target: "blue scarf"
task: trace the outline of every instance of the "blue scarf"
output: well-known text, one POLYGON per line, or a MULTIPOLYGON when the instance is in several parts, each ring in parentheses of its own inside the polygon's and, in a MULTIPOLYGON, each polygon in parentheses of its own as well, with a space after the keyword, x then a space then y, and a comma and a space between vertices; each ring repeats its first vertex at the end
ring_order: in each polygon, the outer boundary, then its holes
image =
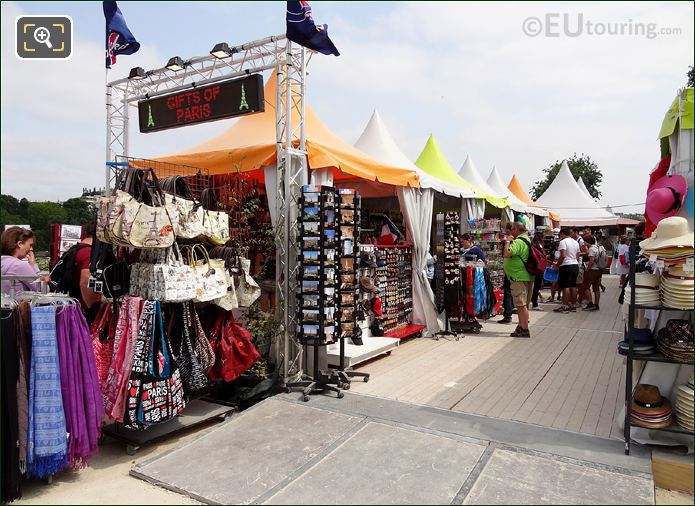
POLYGON ((56 328, 56 308, 52 306, 31 307, 32 346, 30 368, 30 377, 28 407, 29 414, 27 456, 27 476, 43 478, 56 473, 67 466, 67 441, 66 424, 62 400, 56 328))

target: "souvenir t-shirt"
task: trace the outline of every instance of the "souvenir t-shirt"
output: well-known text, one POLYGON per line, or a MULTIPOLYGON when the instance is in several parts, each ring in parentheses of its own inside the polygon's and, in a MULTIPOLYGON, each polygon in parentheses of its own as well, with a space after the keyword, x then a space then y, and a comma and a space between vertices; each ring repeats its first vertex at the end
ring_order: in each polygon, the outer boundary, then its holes
POLYGON ((570 237, 566 237, 565 239, 561 240, 558 248, 560 251, 564 251, 564 257, 561 266, 572 265, 578 265, 577 254, 579 253, 580 249, 578 242, 570 237))

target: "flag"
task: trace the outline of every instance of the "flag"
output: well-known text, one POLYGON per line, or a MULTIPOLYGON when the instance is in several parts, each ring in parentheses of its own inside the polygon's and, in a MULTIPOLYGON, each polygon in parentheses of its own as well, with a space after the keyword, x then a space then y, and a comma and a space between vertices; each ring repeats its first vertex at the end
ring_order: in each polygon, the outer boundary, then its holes
POLYGON ((126 55, 133 54, 139 50, 140 44, 135 38, 129 29, 122 14, 115 1, 103 1, 103 10, 106 22, 106 68, 109 68, 116 63, 116 56, 121 54, 126 55))
POLYGON ((379 240, 379 245, 390 245, 395 243, 402 235, 394 223, 384 214, 383 222, 380 239, 379 240))
POLYGON ((311 8, 308 1, 287 1, 286 28, 286 34, 288 39, 301 45, 309 49, 328 55, 333 54, 338 57, 340 54, 328 35, 328 24, 316 25, 314 22, 311 8))

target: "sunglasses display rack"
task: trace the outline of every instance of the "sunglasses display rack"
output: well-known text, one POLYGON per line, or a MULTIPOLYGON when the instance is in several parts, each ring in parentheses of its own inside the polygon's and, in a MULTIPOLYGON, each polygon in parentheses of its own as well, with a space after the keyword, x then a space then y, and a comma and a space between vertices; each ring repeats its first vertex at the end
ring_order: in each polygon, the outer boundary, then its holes
POLYGON ((504 277, 503 262, 503 243, 501 239, 501 220, 497 218, 482 218, 484 219, 468 220, 469 231, 475 243, 478 244, 485 254, 487 262, 486 266, 495 289, 502 289, 504 277))
POLYGON ((345 396, 337 385, 341 381, 333 371, 319 370, 319 348, 334 342, 338 335, 338 269, 340 265, 340 247, 336 220, 337 204, 336 193, 333 187, 324 186, 304 185, 300 199, 298 250, 299 248, 297 283, 298 281, 297 312, 297 335, 307 354, 307 346, 311 347, 313 352, 313 375, 304 374, 300 381, 286 384, 286 389, 288 393, 295 388, 303 388, 303 401, 309 401, 309 394, 335 391, 339 399, 345 396))
MULTIPOLYGON (((690 354, 690 360, 684 361, 675 360, 658 352, 649 355, 637 354, 635 350, 636 320, 636 310, 650 310, 679 311, 662 305, 645 305, 636 303, 636 287, 635 283, 636 267, 636 262, 639 255, 639 239, 633 238, 630 243, 629 256, 629 281, 630 299, 628 313, 628 323, 625 331, 628 344, 626 359, 625 404, 624 438, 625 442, 625 454, 629 454, 631 445, 631 428, 640 426, 632 422, 631 417, 633 398, 633 361, 657 362, 683 365, 684 364, 693 365, 693 358, 690 354)), ((693 436, 695 433, 676 424, 663 427, 649 427, 649 431, 656 430, 689 435, 693 436)), ((683 310, 681 318, 689 320, 691 325, 691 333, 693 322, 693 310, 683 310)), ((692 333, 689 338, 692 340, 692 333)))
POLYGON ((375 247, 378 261, 376 282, 382 291, 381 295, 383 316, 381 318, 385 334, 404 328, 412 323, 412 245, 397 245, 391 246, 375 247))
POLYGON ((338 386, 348 390, 350 386, 350 378, 361 377, 367 382, 370 374, 354 371, 345 365, 345 352, 346 340, 350 340, 353 345, 362 345, 362 330, 357 323, 360 288, 358 273, 359 269, 359 241, 361 218, 361 196, 353 189, 338 189, 336 196, 336 212, 339 256, 338 275, 338 305, 336 327, 338 334, 340 348, 338 377, 339 381, 338 386))

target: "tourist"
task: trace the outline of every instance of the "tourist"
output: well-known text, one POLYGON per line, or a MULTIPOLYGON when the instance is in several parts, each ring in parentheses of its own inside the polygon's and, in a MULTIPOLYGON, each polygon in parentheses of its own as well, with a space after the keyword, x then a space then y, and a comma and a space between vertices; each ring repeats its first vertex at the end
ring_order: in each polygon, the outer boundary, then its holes
MULTIPOLYGON (((504 324, 512 323, 513 304, 510 281, 505 273, 503 281, 503 318, 497 323, 504 324)), ((504 231, 501 237, 501 247, 504 252, 506 242, 513 240, 511 236, 512 222, 505 223, 504 231)))
MULTIPOLYGON (((549 302, 554 303, 561 303, 561 293, 558 281, 556 281, 551 284, 551 297, 549 302)), ((560 253, 558 248, 559 246, 559 241, 554 241, 552 248, 552 252, 548 256, 549 265, 556 263, 559 258, 560 253)))
POLYGON ((629 249, 628 240, 626 236, 621 236, 619 240, 618 253, 618 261, 616 271, 620 276, 620 285, 622 289, 625 285, 626 277, 629 272, 629 249))
POLYGON ((76 297, 80 302, 83 309, 87 317, 87 321, 91 323, 95 317, 99 307, 101 299, 101 295, 92 290, 89 286, 90 270, 90 262, 93 238, 95 230, 95 225, 93 222, 83 226, 84 238, 79 244, 79 248, 76 253, 75 258, 75 267, 73 270, 73 282, 76 289, 69 292, 74 293, 76 297))
POLYGON ((570 236, 570 232, 566 229, 561 229, 560 233, 559 254, 558 260, 553 265, 553 269, 559 269, 559 277, 558 279, 559 287, 562 291, 563 305, 553 311, 563 313, 576 311, 575 303, 577 295, 577 279, 579 268, 579 254, 580 250, 578 242, 570 236))
MULTIPOLYGON (((543 275, 541 274, 536 275, 534 280, 533 291, 531 299, 532 305, 532 310, 538 311, 542 311, 542 309, 539 305, 539 297, 542 303, 542 296, 539 294, 543 284, 543 275)), ((544 234, 543 230, 536 230, 534 234, 533 241, 533 246, 537 248, 541 251, 544 251, 544 234)))
POLYGON ((584 230, 577 227, 572 227, 570 230, 570 237, 578 242, 580 250, 578 261, 578 266, 577 285, 578 289, 577 294, 577 299, 571 302, 575 305, 580 305, 584 303, 588 303, 590 300, 579 288, 583 283, 583 277, 585 272, 586 256, 588 251, 588 247, 585 243, 583 238, 584 230))
POLYGON ((530 338, 529 325, 529 312, 528 305, 531 300, 534 276, 528 272, 525 265, 531 253, 529 245, 531 241, 527 234, 525 225, 520 222, 514 222, 511 231, 512 241, 505 242, 504 249, 504 274, 510 281, 511 292, 514 304, 517 309, 519 323, 515 331, 510 334, 511 337, 530 338))
POLYGON ((479 260, 486 262, 486 258, 484 252, 478 245, 474 245, 471 238, 470 234, 466 233, 460 236, 461 252, 461 256, 463 261, 472 260, 476 261, 479 260))
POLYGON ((593 302, 589 298, 589 303, 582 309, 588 311, 599 311, 599 306, 601 281, 602 277, 602 271, 599 265, 599 259, 600 249, 596 242, 594 235, 589 235, 584 237, 585 243, 589 245, 588 252, 588 262, 581 290, 589 293, 590 298, 592 289, 594 297, 593 302))
MULTIPOLYGON (((2 233, 0 241, 2 246, 1 267, 1 272, 3 276, 22 276, 33 277, 38 276, 40 270, 36 262, 33 250, 34 240, 34 236, 31 230, 15 226, 7 229, 2 233)), ((37 282, 26 280, 13 281, 2 281, 1 288, 3 294, 9 294, 13 285, 15 293, 26 291, 34 291, 38 290, 38 286, 37 282)))

